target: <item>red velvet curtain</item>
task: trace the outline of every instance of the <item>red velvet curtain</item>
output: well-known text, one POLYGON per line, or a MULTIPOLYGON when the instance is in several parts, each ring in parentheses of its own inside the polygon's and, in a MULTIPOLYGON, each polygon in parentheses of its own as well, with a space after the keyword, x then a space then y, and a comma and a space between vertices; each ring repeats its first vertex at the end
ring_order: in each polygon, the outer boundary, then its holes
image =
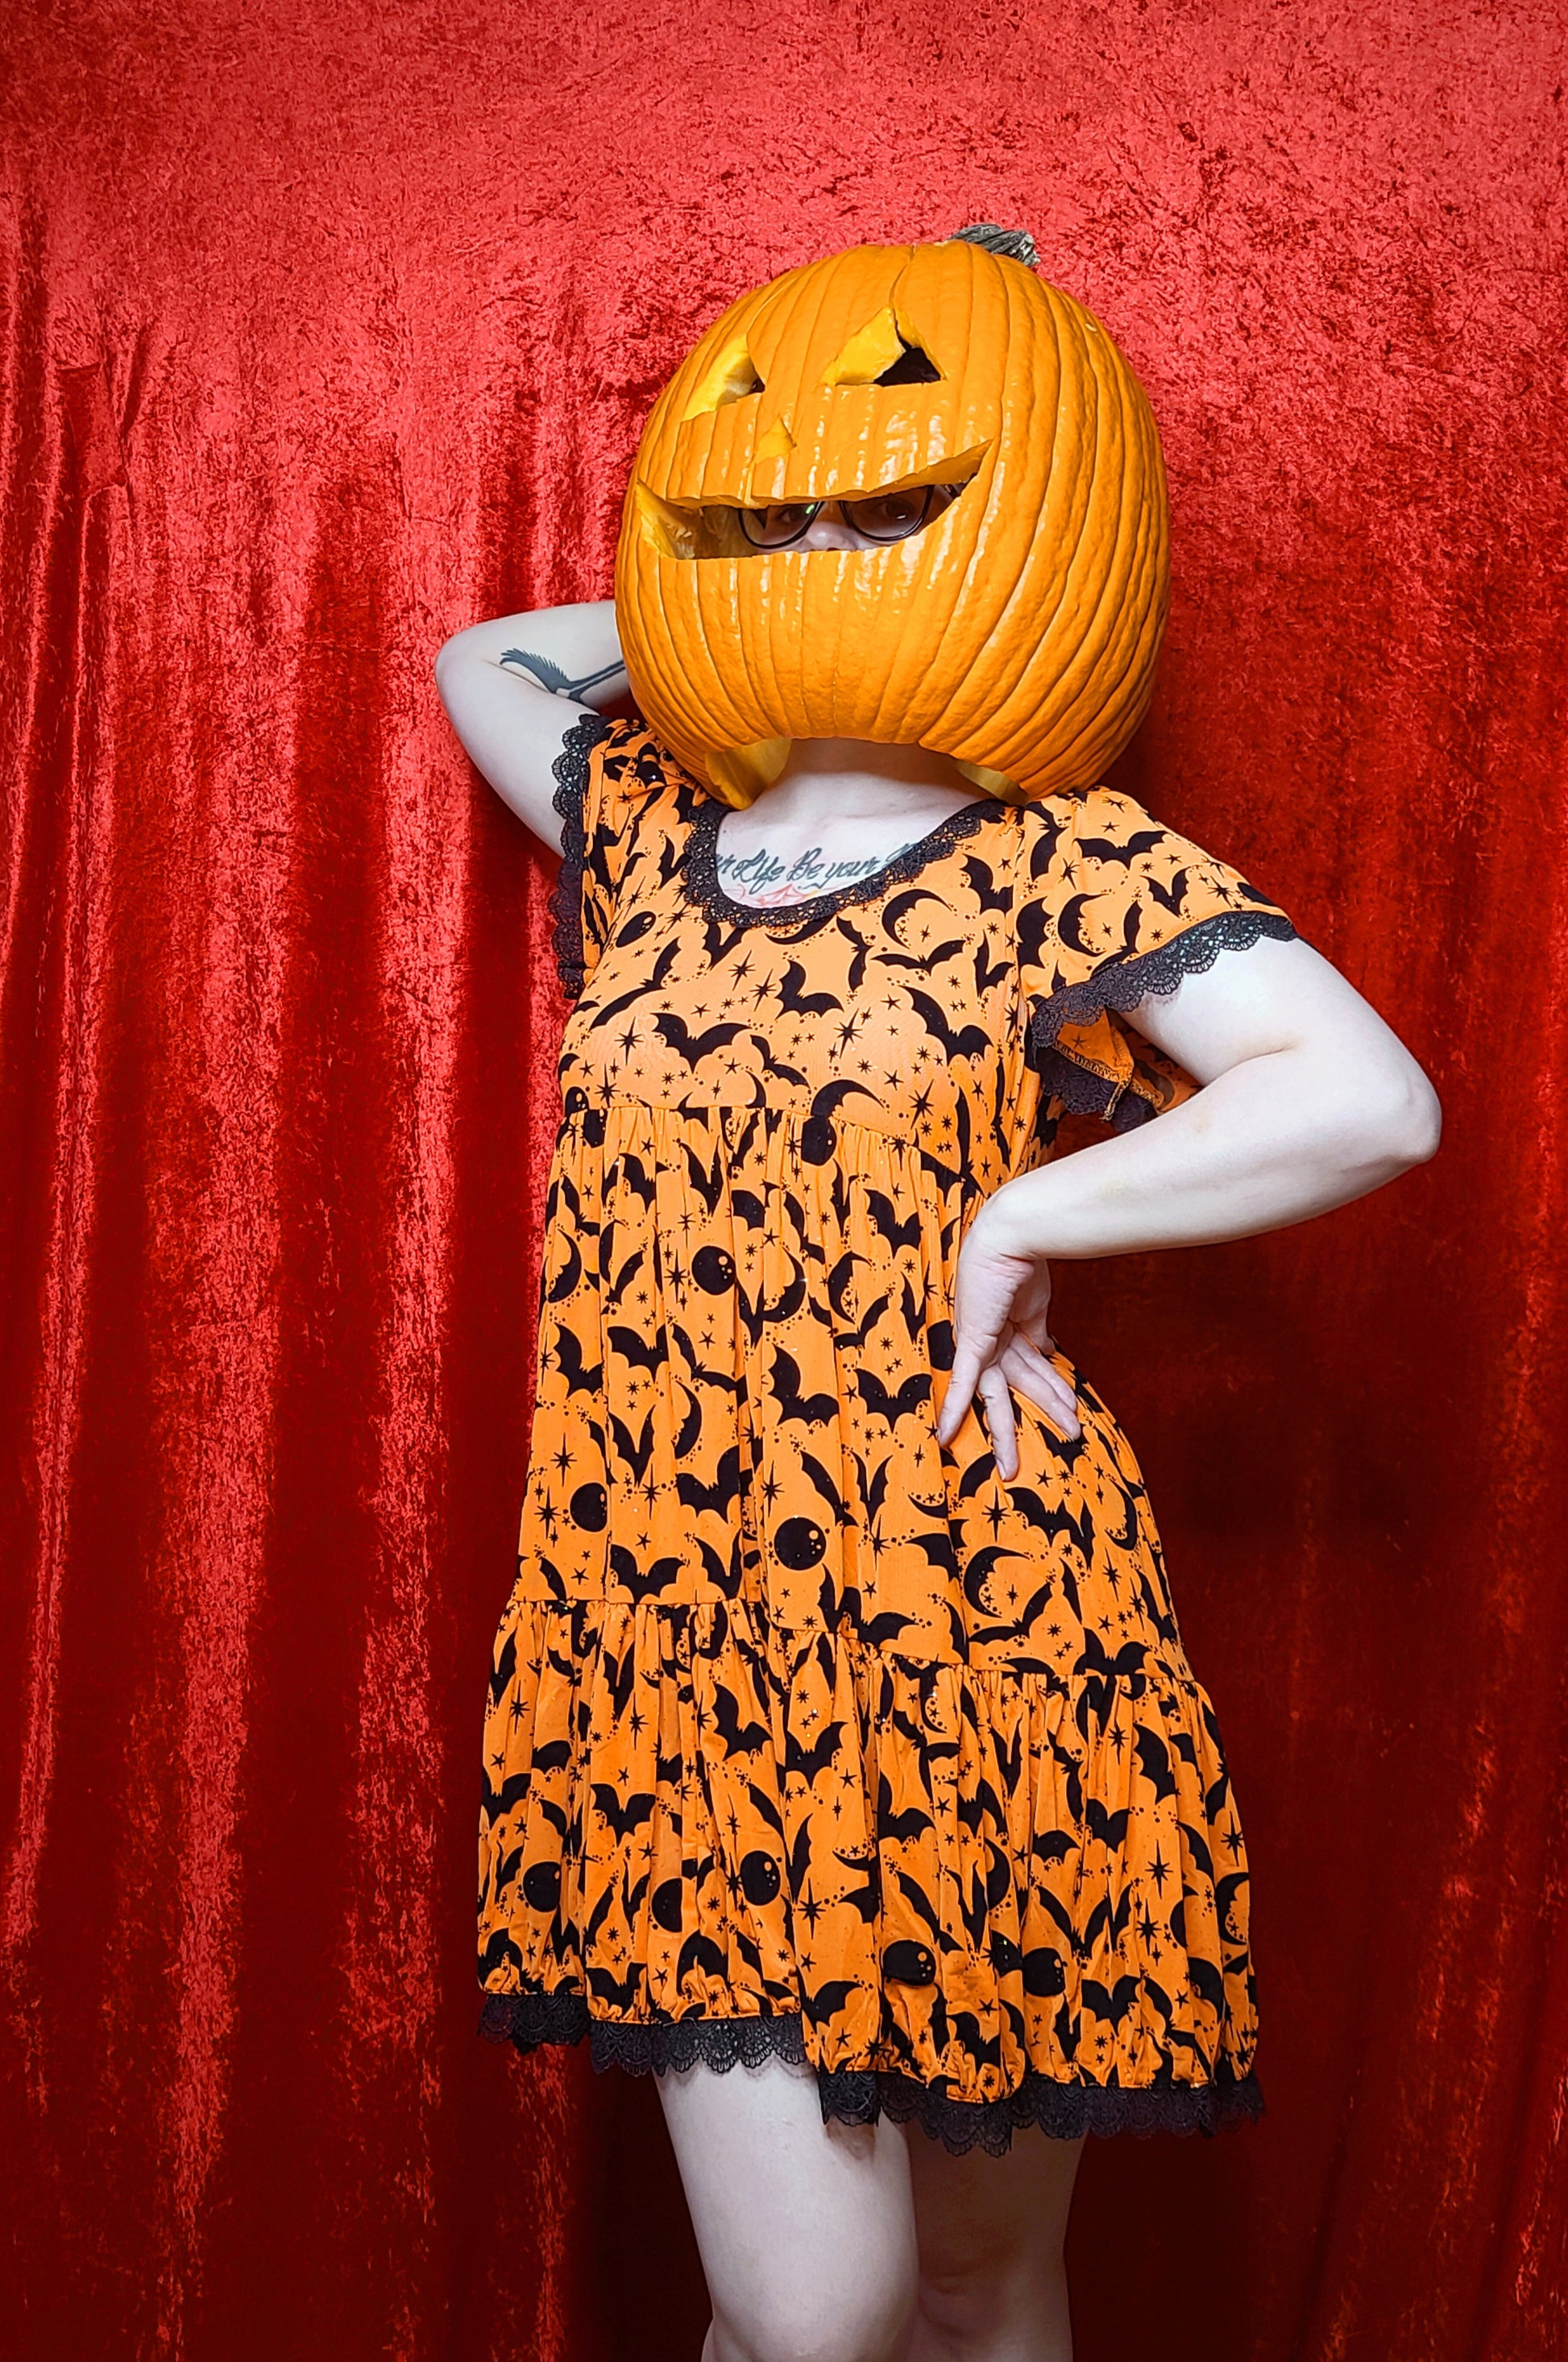
POLYGON ((737 291, 824 249, 991 218, 1033 230, 1047 270, 1110 324, 1152 391, 1173 476, 1176 596, 1159 701, 1126 767, 1145 803, 1243 866, 1400 1028, 1440 1081, 1449 1129, 1439 1162, 1364 1205, 1272 1241, 1065 1271, 1060 1330, 1127 1421, 1161 1508, 1188 1650, 1220 1710, 1253 1853, 1267 2123, 1218 2141, 1091 2146, 1072 2233, 1081 2362, 1470 2362, 1564 2351, 1564 1551, 1562 552, 1562 17, 1548 0, 1344 8, 1075 0, 1045 12, 979 0, 563 8, 205 0, 16 0, 6 38, 4 574, 8 859, 4 911, 6 1717, 4 2122, 10 2353, 243 2362, 690 2362, 704 2312, 653 2092, 557 2056, 522 2069, 476 2039, 471 1923, 481 1688, 520 1505, 558 999, 547 955, 547 865, 454 751, 430 687, 436 644, 480 614, 606 592, 622 485, 645 407, 695 332, 737 291))

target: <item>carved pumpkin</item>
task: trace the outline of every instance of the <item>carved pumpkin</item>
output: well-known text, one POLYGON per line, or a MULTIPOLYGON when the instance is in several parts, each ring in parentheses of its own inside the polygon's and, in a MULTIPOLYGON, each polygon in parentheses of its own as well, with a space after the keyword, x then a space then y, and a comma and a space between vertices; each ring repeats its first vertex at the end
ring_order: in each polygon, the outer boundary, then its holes
POLYGON ((617 558, 616 606, 628 671, 643 713, 661 737, 732 805, 745 805, 779 773, 793 738, 835 736, 919 745, 951 756, 983 789, 1013 801, 1093 783, 1130 736, 1147 706, 1167 600, 1167 510, 1159 440, 1143 391, 1102 326, 1016 257, 1029 241, 988 227, 931 245, 859 248, 801 267, 738 300, 709 328, 657 399, 640 443, 626 499, 617 558), (739 510, 933 483, 963 485, 957 496, 912 537, 867 550, 753 549, 739 530, 739 510), (973 242, 988 234, 1012 252, 973 242))

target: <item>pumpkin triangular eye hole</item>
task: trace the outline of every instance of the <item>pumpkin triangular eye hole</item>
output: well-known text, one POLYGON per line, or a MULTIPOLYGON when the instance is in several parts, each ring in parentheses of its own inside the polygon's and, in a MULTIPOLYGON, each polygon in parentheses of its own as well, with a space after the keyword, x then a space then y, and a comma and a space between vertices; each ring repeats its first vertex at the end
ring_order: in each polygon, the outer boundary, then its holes
POLYGON ((942 373, 921 347, 900 340, 901 348, 898 356, 874 381, 877 385, 886 387, 941 381, 942 373))
POLYGON ((764 381, 751 356, 745 332, 736 335, 717 353, 690 397, 682 414, 683 424, 764 391, 764 381))
POLYGON ((729 377, 718 392, 714 406, 721 407, 734 402, 757 394, 765 391, 764 381, 748 357, 740 370, 729 377))

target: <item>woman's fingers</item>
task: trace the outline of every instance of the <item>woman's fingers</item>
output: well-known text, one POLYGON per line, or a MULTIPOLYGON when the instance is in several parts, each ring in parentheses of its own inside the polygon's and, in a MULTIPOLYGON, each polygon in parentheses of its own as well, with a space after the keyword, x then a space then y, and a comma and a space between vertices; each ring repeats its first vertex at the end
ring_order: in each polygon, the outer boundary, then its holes
POLYGON ((998 1359, 1010 1383, 1036 1405, 1067 1440, 1076 1440, 1081 1431, 1076 1395, 1069 1382, 1028 1340, 1016 1335, 1011 1338, 998 1359))
POLYGON ((999 1367, 994 1363, 980 1374, 977 1389, 985 1408, 988 1431, 998 1471, 1004 1481, 1011 1481, 1018 1473, 1019 1462, 1013 1407, 1009 1384, 999 1367))

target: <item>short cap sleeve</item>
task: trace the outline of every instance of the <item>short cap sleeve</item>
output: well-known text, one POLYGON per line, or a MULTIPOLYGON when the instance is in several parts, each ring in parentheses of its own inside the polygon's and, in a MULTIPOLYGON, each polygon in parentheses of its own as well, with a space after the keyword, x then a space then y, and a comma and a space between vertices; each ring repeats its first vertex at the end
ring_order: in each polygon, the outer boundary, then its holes
POLYGON ((1124 1019, 1146 996, 1174 993, 1185 977, 1209 969, 1223 951, 1246 949, 1263 939, 1291 940, 1297 932, 1285 913, 1228 865, 1161 823, 1122 793, 1099 787, 1077 799, 1050 799, 1032 811, 1028 877, 1019 911, 1018 939, 1032 1059, 1050 1098, 1070 1111, 1099 1114, 1124 1130, 1189 1097, 1198 1087, 1180 1066, 1139 1034, 1124 1019))
POLYGON ((578 999, 612 932, 622 876, 635 841, 638 818, 653 792, 669 786, 669 766, 640 719, 612 721, 590 712, 570 726, 553 768, 558 782, 552 804, 563 822, 561 866, 548 903, 554 925, 553 947, 565 997, 578 999))

